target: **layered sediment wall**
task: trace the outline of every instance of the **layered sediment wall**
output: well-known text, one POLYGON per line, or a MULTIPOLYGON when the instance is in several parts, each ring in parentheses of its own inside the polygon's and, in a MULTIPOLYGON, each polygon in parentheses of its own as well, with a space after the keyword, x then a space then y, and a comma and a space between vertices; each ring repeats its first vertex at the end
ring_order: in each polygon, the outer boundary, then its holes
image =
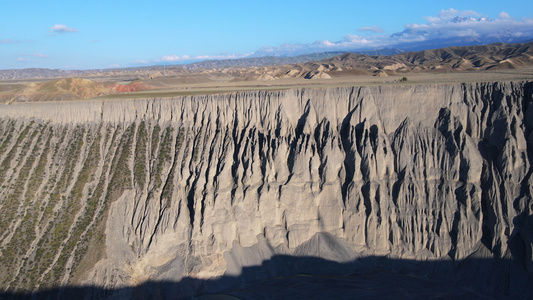
MULTIPOLYGON (((533 83, 527 82, 438 85, 410 85, 242 92, 216 95, 158 99, 13 104, 0 106, 0 264, 6 267, 0 275, 0 285, 6 292, 26 292, 71 285, 89 285, 111 289, 138 285, 148 281, 179 281, 185 278, 207 279, 242 274, 244 268, 261 264, 277 255, 316 257, 340 263, 353 262, 362 257, 381 256, 397 259, 462 262, 480 258, 498 262, 510 260, 509 272, 498 275, 516 283, 490 287, 486 277, 480 285, 506 295, 526 295, 533 276, 533 211, 531 165, 533 138, 533 83)), ((192 285, 179 291, 184 297, 203 292, 208 287, 192 285)), ((253 282, 246 278, 234 285, 253 282)))

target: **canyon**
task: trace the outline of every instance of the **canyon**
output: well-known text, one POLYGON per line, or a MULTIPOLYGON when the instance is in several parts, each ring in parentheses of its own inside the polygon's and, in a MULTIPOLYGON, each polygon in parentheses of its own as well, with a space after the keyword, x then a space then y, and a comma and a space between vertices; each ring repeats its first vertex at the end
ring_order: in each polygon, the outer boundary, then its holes
POLYGON ((218 293, 242 299, 264 299, 284 284, 292 283, 301 289, 279 288, 277 298, 297 297, 310 290, 308 297, 353 296, 363 278, 386 284, 360 288, 368 298, 396 294, 400 298, 424 299, 437 290, 442 297, 494 298, 533 297, 533 180, 532 176, 533 118, 533 84, 530 80, 439 84, 400 84, 245 91, 167 98, 1 103, 0 107, 0 254, 2 297, 63 297, 83 291, 88 299, 114 298, 186 298, 218 293))

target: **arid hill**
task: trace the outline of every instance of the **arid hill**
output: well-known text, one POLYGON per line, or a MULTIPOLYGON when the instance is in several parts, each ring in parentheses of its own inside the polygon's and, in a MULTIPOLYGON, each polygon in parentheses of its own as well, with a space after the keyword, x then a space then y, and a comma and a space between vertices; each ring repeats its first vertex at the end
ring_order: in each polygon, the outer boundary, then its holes
POLYGON ((65 78, 41 82, 25 84, 14 84, 4 88, 5 92, 0 90, 0 102, 8 103, 29 101, 33 102, 46 101, 63 101, 87 99, 111 94, 140 91, 148 90, 152 87, 144 83, 136 81, 125 83, 106 83, 80 78, 65 78))
POLYGON ((452 47, 399 54, 390 56, 374 56, 346 53, 326 60, 259 69, 248 71, 248 78, 252 79, 263 74, 268 74, 275 78, 299 77, 313 79, 317 77, 324 78, 324 74, 331 76, 342 76, 343 73, 376 75, 385 72, 389 75, 402 74, 413 72, 435 72, 510 69, 515 69, 533 65, 533 43, 525 44, 497 44, 481 46, 452 47))
POLYGON ((40 83, 33 83, 20 91, 14 100, 21 101, 27 100, 34 101, 68 100, 83 99, 90 98, 108 93, 109 89, 102 84, 90 80, 79 78, 66 78, 62 79, 54 80, 40 83))

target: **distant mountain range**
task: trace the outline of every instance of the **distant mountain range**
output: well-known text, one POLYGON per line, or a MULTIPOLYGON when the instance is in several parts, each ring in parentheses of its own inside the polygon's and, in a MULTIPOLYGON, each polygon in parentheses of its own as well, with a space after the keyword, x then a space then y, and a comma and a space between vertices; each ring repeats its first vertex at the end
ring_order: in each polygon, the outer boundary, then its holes
MULTIPOLYGON (((59 78, 92 75, 102 75, 111 74, 116 75, 121 73, 144 72, 163 72, 168 71, 170 74, 183 73, 205 69, 261 67, 294 64, 323 60, 347 53, 344 51, 314 53, 289 57, 270 56, 260 57, 252 57, 236 59, 209 60, 183 65, 150 66, 126 68, 97 69, 85 70, 69 70, 38 68, 0 70, 0 80, 50 78, 59 78)), ((358 54, 386 56, 404 52, 397 49, 383 49, 381 50, 373 50, 359 51, 353 52, 358 54)))
POLYGON ((406 74, 413 72, 435 72, 516 69, 533 65, 533 42, 523 44, 505 44, 501 43, 479 46, 448 47, 438 49, 418 51, 386 56, 347 53, 319 61, 258 68, 228 72, 234 76, 248 80, 256 80, 260 81, 290 78, 323 79, 346 75, 367 75, 384 76, 406 74))
POLYGON ((188 76, 202 72, 206 74, 214 74, 224 69, 225 74, 244 80, 274 80, 280 78, 300 77, 305 78, 323 78, 329 76, 330 72, 344 72, 349 70, 364 74, 372 74, 378 71, 391 74, 399 72, 451 70, 462 71, 466 70, 497 69, 512 69, 533 64, 533 42, 511 44, 497 43, 488 45, 476 46, 446 47, 437 49, 407 52, 397 49, 390 49, 349 52, 334 52, 318 53, 289 57, 276 57, 276 56, 204 61, 185 65, 157 66, 91 70, 78 70, 40 69, 41 68, 0 70, 0 80, 64 78, 69 77, 104 77, 121 76, 125 79, 155 78, 161 76, 188 76))
MULTIPOLYGON (((435 49, 458 46, 475 46, 499 43, 511 44, 512 43, 525 43, 533 41, 533 35, 521 36, 511 31, 493 33, 484 35, 462 36, 431 38, 432 32, 422 33, 418 30, 417 35, 423 34, 429 37, 420 41, 415 41, 399 42, 385 47, 369 48, 364 49, 358 48, 346 48, 346 50, 340 51, 326 52, 329 53, 347 52, 354 53, 380 55, 390 55, 414 51, 428 50, 435 49)), ((281 47, 264 47, 255 52, 251 57, 291 57, 295 55, 304 56, 308 53, 323 51, 329 47, 324 47, 322 43, 318 42, 308 45, 293 45, 293 47, 279 46, 281 47)), ((413 30, 408 29, 403 32, 391 35, 390 38, 395 40, 402 41, 402 36, 409 35, 414 35, 413 30)))
MULTIPOLYGON (((188 64, 183 66, 185 69, 193 70, 203 68, 218 68, 241 67, 257 67, 281 65, 302 63, 314 61, 318 61, 344 54, 347 51, 334 51, 330 52, 314 53, 289 57, 273 56, 252 57, 237 59, 210 60, 188 64)), ((379 50, 369 50, 357 51, 351 52, 356 54, 373 55, 385 56, 403 53, 403 50, 393 49, 383 49, 379 50)))
POLYGON ((355 69, 369 71, 384 71, 392 73, 399 72, 418 72, 440 70, 453 70, 457 71, 503 69, 517 69, 525 66, 529 66, 533 65, 533 42, 528 43, 506 44, 500 43, 478 46, 449 47, 429 50, 410 52, 388 56, 380 56, 360 55, 349 53, 318 62, 309 62, 302 65, 310 69, 317 68, 316 66, 322 66, 324 71, 336 69, 355 69))
POLYGON ((516 21, 509 19, 500 19, 492 20, 485 17, 457 16, 456 17, 433 20, 427 24, 415 25, 407 25, 405 30, 389 35, 357 36, 348 36, 343 40, 337 42, 325 41, 318 41, 307 44, 285 44, 278 46, 269 46, 261 48, 251 55, 252 57, 273 56, 283 57, 330 51, 337 51, 357 53, 364 51, 380 51, 386 49, 396 49, 400 52, 407 52, 442 48, 454 46, 463 46, 484 45, 496 43, 525 43, 533 41, 533 21, 529 20, 516 21))
POLYGON ((58 69, 36 68, 28 68, 24 69, 10 69, 0 70, 0 80, 21 79, 51 78, 70 77, 78 76, 83 75, 86 71, 76 70, 64 70, 58 69))

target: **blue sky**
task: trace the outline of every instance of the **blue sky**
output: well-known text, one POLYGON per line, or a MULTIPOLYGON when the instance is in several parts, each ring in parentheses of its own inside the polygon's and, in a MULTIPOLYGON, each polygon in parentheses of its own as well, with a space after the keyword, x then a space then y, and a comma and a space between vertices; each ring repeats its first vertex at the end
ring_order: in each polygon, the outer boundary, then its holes
MULTIPOLYGON (((472 15, 478 18, 485 17, 499 22, 491 22, 491 26, 511 25, 516 27, 533 29, 533 1, 463 1, 376 1, 371 5, 369 1, 330 0, 326 1, 301 0, 239 1, 210 1, 206 0, 188 1, 99 1, 52 1, 0 0, 0 69, 39 67, 69 69, 123 67, 172 63, 183 63, 202 59, 243 57, 262 49, 282 49, 294 47, 306 47, 315 44, 327 49, 334 50, 365 44, 382 46, 392 42, 389 37, 407 29, 431 28, 442 27, 439 22, 453 15, 472 15)), ((493 31, 488 22, 481 25, 493 31)))

